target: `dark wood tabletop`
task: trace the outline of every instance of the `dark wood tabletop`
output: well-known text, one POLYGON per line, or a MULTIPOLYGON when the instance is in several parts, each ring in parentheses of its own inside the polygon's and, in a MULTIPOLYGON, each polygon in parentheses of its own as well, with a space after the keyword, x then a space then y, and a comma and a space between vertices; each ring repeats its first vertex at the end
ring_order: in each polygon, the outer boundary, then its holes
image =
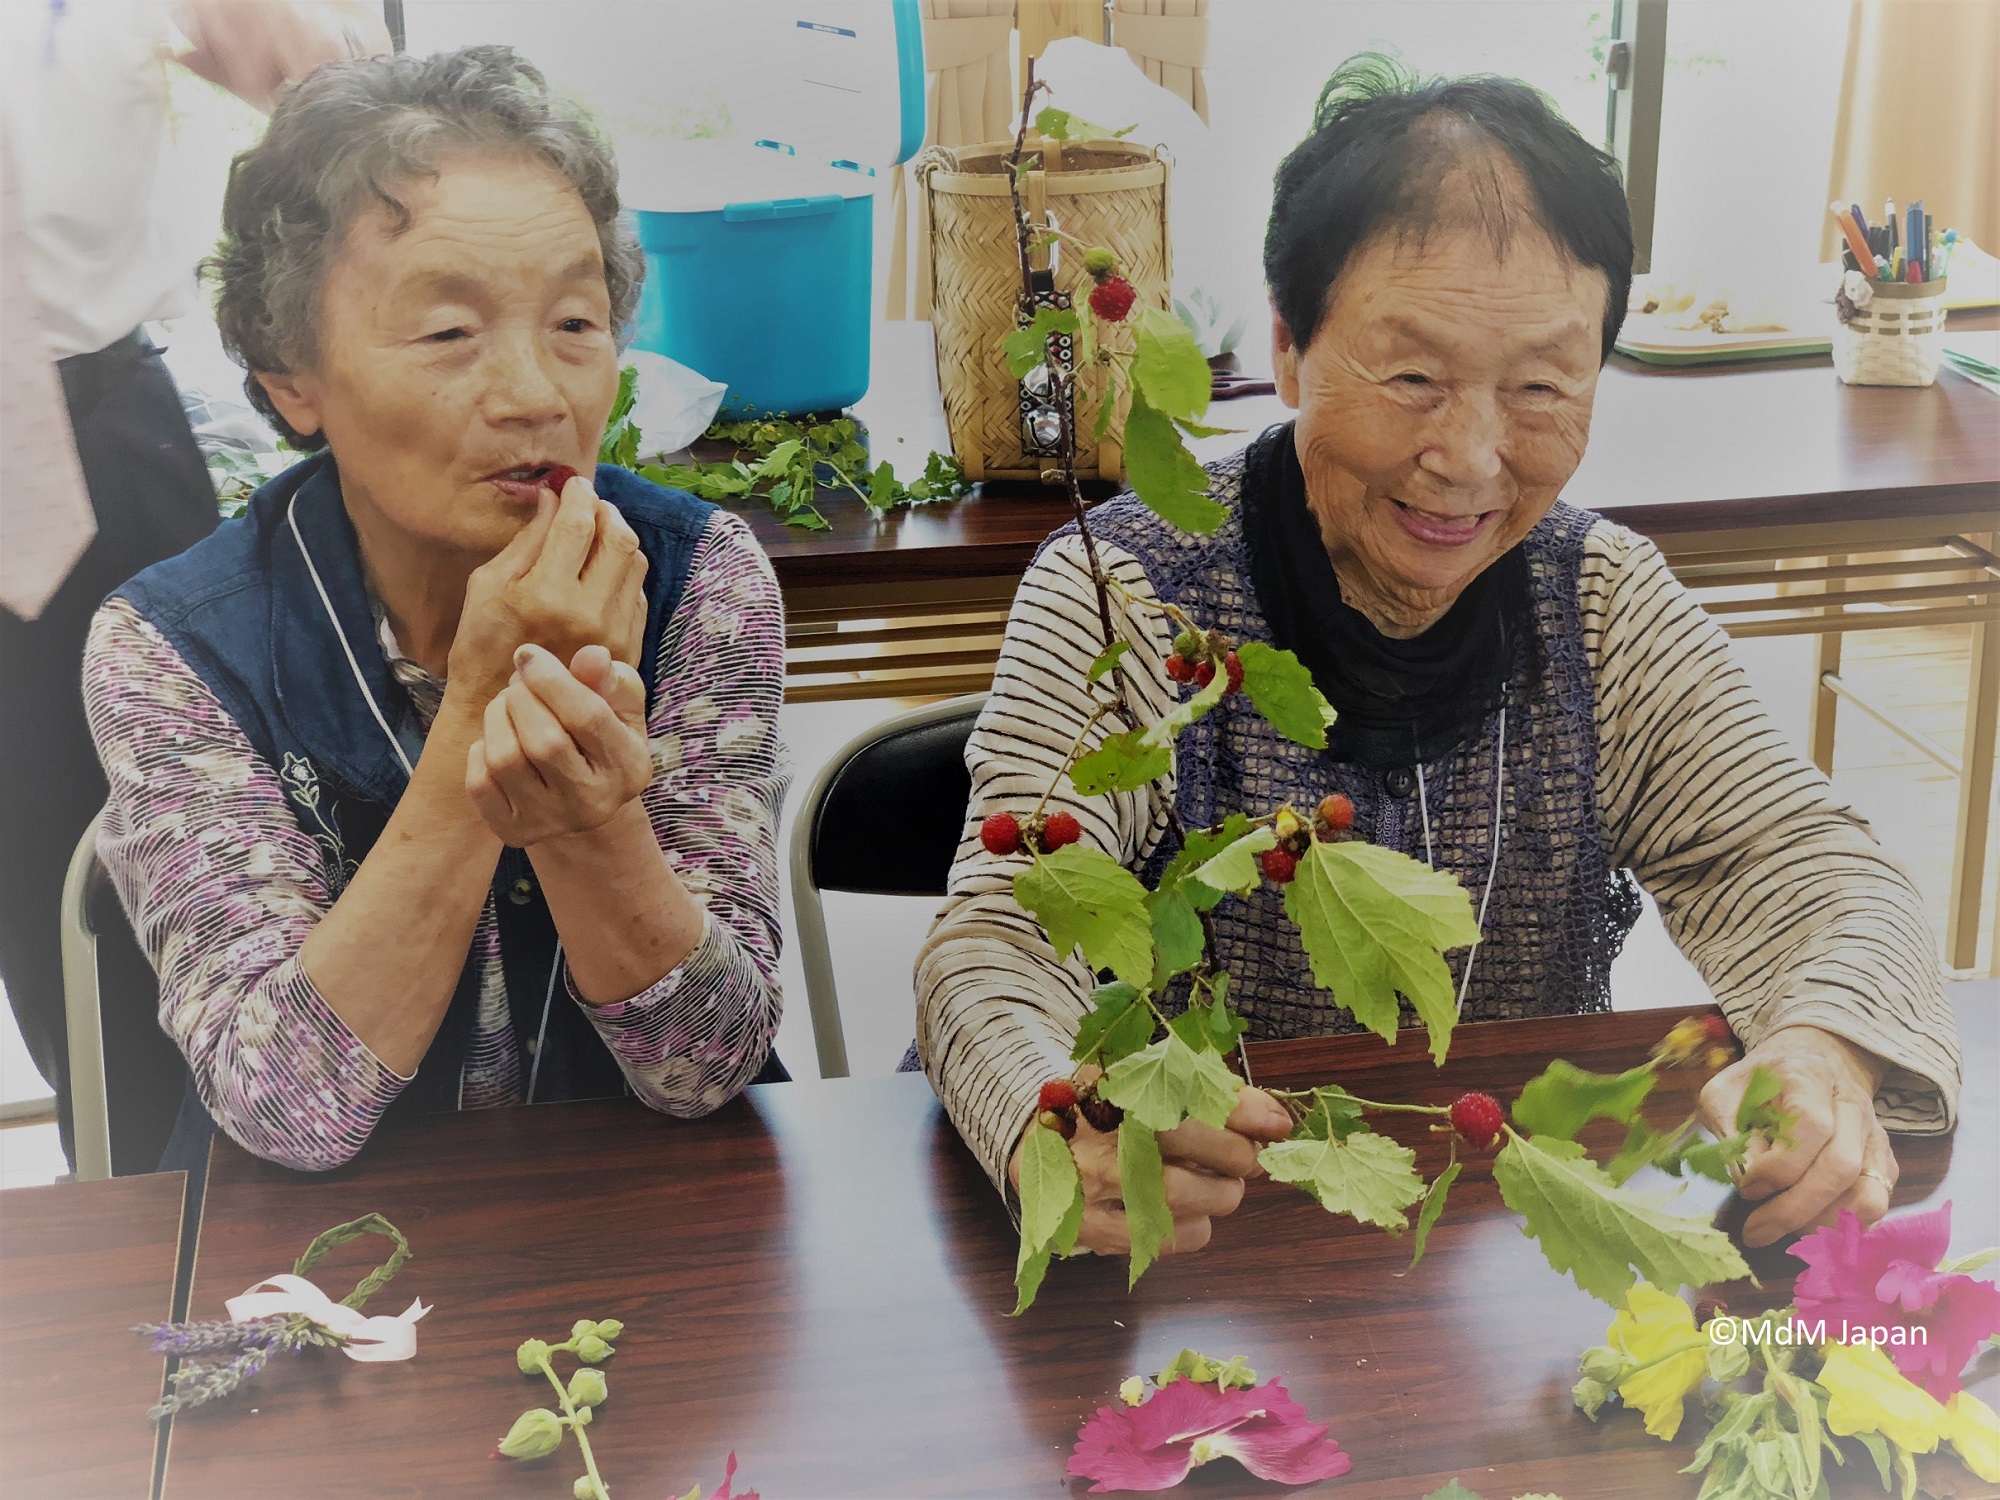
POLYGON ((131 1328, 138 1323, 163 1321, 170 1316, 185 1186, 185 1174, 171 1173, 95 1182, 11 1189, 0 1195, 0 1493, 10 1496, 146 1497, 150 1493, 156 1436, 144 1413, 161 1395, 165 1364, 131 1328))
MULTIPOLYGON (((1725 533, 1914 520, 1958 530, 2000 517, 2000 399, 1947 368, 1929 389, 1849 387, 1838 382, 1828 359, 1667 369, 1614 356, 1600 380, 1590 446, 1564 498, 1603 512, 1664 544, 1725 533)), ((787 589, 1019 575, 1044 537, 1069 518, 1059 497, 1015 485, 953 504, 900 509, 879 520, 858 501, 829 497, 822 508, 833 529, 817 533, 784 526, 763 506, 743 511, 787 589)), ((927 323, 877 325, 874 386, 857 409, 876 435, 875 451, 914 474, 930 447, 945 448, 927 323)), ((1209 420, 1253 434, 1289 415, 1274 397, 1217 403, 1209 420)), ((1203 459, 1218 457, 1244 444, 1240 435, 1198 443, 1203 459)), ((1995 314, 1954 314, 1952 329, 1993 328, 1995 314)))
MULTIPOLYGON (((267 1370, 254 1396, 177 1420, 164 1480, 167 1498, 250 1495, 563 1497, 580 1470, 573 1453, 525 1466, 487 1458, 515 1415, 547 1394, 514 1370, 514 1346, 528 1335, 560 1339, 576 1317, 626 1322, 592 1438, 614 1497, 659 1497, 714 1483, 731 1448, 766 1500, 1082 1494, 1062 1472, 1078 1426, 1131 1373, 1156 1370, 1182 1345, 1247 1359, 1290 1389, 1354 1456, 1353 1474, 1313 1493, 1411 1500, 1454 1475, 1490 1498, 1550 1489, 1568 1500, 1693 1495, 1689 1439, 1660 1445, 1630 1413, 1591 1423, 1569 1406, 1576 1357, 1605 1334, 1609 1312, 1550 1270, 1501 1205, 1483 1160, 1468 1167, 1422 1266, 1403 1277, 1409 1243, 1327 1216, 1296 1192, 1259 1184, 1205 1252, 1160 1264, 1128 1296, 1122 1260, 1060 1263, 1026 1317, 1009 1319, 1015 1238, 1002 1206, 919 1076, 761 1086, 703 1122, 671 1121, 630 1102, 557 1105, 435 1117, 384 1131, 351 1166, 318 1177, 287 1172, 217 1143, 191 1303, 197 1317, 288 1261, 318 1230, 372 1209, 407 1232, 416 1256, 369 1310, 397 1311, 414 1295, 433 1303, 412 1363, 369 1366, 312 1353, 267 1370)), ((1463 1027, 1441 1071, 1417 1048, 1359 1036, 1252 1047, 1259 1078, 1296 1083, 1337 1079, 1372 1097, 1445 1102, 1470 1085, 1509 1093, 1555 1054, 1606 1071, 1638 1060, 1674 1017, 1657 1011, 1463 1027)), ((1955 1199, 1955 1252, 2000 1240, 1993 1148, 2000 1139, 2000 985, 1958 987, 1967 1084, 1957 1138, 1903 1139, 1897 1207, 1955 1199)), ((1277 1493, 1224 1462, 1196 1472, 1185 1493, 1208 1497, 1277 1493)), ((1754 1258, 1765 1286, 1724 1291, 1739 1310, 1785 1297, 1790 1260, 1770 1252, 1754 1258)), ((366 1241, 330 1259, 317 1278, 338 1295, 365 1263, 366 1241)), ((1688 1105, 1698 1077, 1675 1074, 1659 1101, 1661 1118, 1688 1105)), ((1443 1148, 1419 1126, 1399 1133, 1435 1171, 1443 1148)), ((1974 1387, 1995 1401, 2000 1355, 1988 1354, 1974 1387)), ((1704 1184, 1688 1194, 1697 1207, 1723 1197, 1704 1184)))

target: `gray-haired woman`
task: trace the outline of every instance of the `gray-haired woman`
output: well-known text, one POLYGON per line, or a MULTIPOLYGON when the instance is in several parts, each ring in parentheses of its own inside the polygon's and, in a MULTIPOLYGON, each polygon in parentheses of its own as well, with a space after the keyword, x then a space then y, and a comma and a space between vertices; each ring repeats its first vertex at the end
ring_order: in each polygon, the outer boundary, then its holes
POLYGON ((97 615, 86 663, 86 699, 111 790, 99 850, 161 979, 161 1020, 187 1056, 192 1082, 168 1161, 188 1161, 213 1120, 250 1151, 296 1167, 325 1168, 351 1157, 385 1113, 634 1092, 658 1110, 699 1115, 729 1099, 765 1065, 779 1014, 775 845, 782 610, 768 565, 740 520, 594 461, 619 380, 619 335, 635 307, 642 264, 619 218, 615 170, 605 145, 506 48, 325 66, 280 99, 263 141, 234 164, 217 260, 218 320, 256 402, 309 457, 258 492, 245 516, 119 590, 97 615))
MULTIPOLYGON (((1172 776, 1146 791, 1073 803, 1085 837, 1127 864, 1156 871, 1173 852, 1169 811, 1187 827, 1343 792, 1363 836, 1454 871, 1484 914, 1482 942, 1455 955, 1469 1020, 1608 1009, 1610 967, 1640 907, 1633 876, 1659 899, 1670 934, 1700 969, 1749 1052, 1703 1095, 1711 1122, 1731 1120, 1753 1062, 1781 1077, 1794 1140, 1747 1165, 1748 1240, 1762 1244, 1846 1208, 1871 1221, 1885 1212, 1897 1167, 1884 1127, 1943 1130, 1956 1113, 1960 1056, 1917 894, 1856 816, 1772 728, 1728 657, 1726 642, 1640 537, 1557 501, 1584 453, 1598 371, 1622 321, 1633 251, 1617 169, 1525 85, 1487 77, 1422 84, 1363 60, 1334 75, 1311 133, 1279 168, 1266 248, 1279 391, 1299 417, 1210 471, 1229 518, 1212 537, 1187 537, 1127 498, 1092 513, 1098 552, 1132 600, 1171 600, 1211 627, 1295 649, 1341 717, 1323 754, 1286 743, 1234 699, 1179 736, 1172 776)), ((1062 964, 1010 894, 1018 862, 984 853, 976 833, 986 814, 1029 811, 1090 713, 1084 674, 1099 646, 1096 595, 1076 538, 1066 530, 1048 542, 1018 592, 991 699, 968 749, 974 799, 948 902, 918 963, 919 1047, 938 1091, 997 1181, 1004 1184, 1043 1079, 1063 1075, 1092 980, 1078 959, 1062 964)), ((1274 886, 1215 910, 1218 953, 1254 1038, 1355 1029, 1313 980, 1274 886)), ((1162 1139, 1178 1249, 1197 1248, 1240 1200, 1258 1139, 1285 1135, 1291 1122, 1268 1096, 1247 1088, 1227 1131, 1191 1122, 1162 1139)), ((1101 1252, 1126 1249, 1114 1140, 1081 1122, 1072 1143, 1087 1192, 1081 1242, 1101 1252)), ((1167 712, 1169 629, 1155 603, 1118 612, 1144 714, 1167 712)))

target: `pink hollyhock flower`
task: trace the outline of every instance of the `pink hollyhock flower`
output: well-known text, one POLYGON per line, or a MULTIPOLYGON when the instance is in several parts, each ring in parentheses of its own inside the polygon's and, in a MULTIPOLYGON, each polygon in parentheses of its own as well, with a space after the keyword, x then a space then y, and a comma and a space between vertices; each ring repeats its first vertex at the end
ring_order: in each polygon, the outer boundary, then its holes
POLYGON ((1142 1405, 1102 1407, 1083 1425, 1067 1473, 1095 1480, 1090 1492, 1164 1490, 1182 1482, 1193 1468, 1218 1458, 1231 1457, 1258 1478, 1285 1484, 1303 1484, 1344 1474, 1352 1468, 1351 1457, 1325 1436, 1329 1424, 1315 1424, 1276 1379, 1254 1388, 1225 1390, 1182 1377, 1161 1388, 1142 1405))
MULTIPOLYGON (((733 1494, 732 1487, 738 1464, 737 1456, 732 1449, 727 1459, 725 1473, 720 1488, 716 1490, 710 1500, 761 1500, 756 1491, 746 1491, 739 1495, 733 1494)), ((702 1488, 698 1485, 691 1491, 677 1500, 700 1500, 702 1488)))
POLYGON ((1960 1375, 1980 1343, 2000 1329, 2000 1287, 1967 1274, 1937 1271, 1949 1245, 1951 1203, 1937 1209, 1885 1219, 1864 1231, 1856 1214, 1843 1210, 1836 1224, 1803 1237, 1790 1252, 1808 1265, 1794 1284, 1797 1317, 1811 1324, 1824 1319, 1829 1340, 1859 1341, 1873 1328, 1912 1329, 1910 1342, 1881 1345, 1903 1375, 1942 1402, 1960 1389, 1960 1375))

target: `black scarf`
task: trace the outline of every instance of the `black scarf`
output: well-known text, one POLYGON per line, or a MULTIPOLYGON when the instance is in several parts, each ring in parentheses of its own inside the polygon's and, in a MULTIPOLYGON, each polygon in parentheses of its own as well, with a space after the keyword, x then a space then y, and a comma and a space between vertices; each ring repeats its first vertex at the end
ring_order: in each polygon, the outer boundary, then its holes
POLYGON ((1328 737, 1333 758, 1374 772, 1443 758, 1478 733, 1486 718, 1503 703, 1518 653, 1535 649, 1526 554, 1518 544, 1474 578, 1440 620, 1414 639, 1385 637, 1357 610, 1346 604, 1307 497, 1291 422, 1264 434, 1248 450, 1240 501, 1252 582, 1276 645, 1295 652, 1340 717, 1328 737))

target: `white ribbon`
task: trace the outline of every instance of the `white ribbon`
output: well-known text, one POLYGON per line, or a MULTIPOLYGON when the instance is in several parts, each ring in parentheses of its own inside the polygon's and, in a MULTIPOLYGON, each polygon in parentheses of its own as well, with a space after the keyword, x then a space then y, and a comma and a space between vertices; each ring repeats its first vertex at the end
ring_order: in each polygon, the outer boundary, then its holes
POLYGON ((317 1285, 298 1275, 280 1274, 260 1282, 224 1303, 229 1318, 239 1322, 298 1313, 348 1341, 341 1346, 347 1357, 364 1363, 409 1360, 416 1351, 415 1322, 432 1310, 416 1299, 399 1315, 366 1316, 352 1308, 333 1301, 317 1285))

